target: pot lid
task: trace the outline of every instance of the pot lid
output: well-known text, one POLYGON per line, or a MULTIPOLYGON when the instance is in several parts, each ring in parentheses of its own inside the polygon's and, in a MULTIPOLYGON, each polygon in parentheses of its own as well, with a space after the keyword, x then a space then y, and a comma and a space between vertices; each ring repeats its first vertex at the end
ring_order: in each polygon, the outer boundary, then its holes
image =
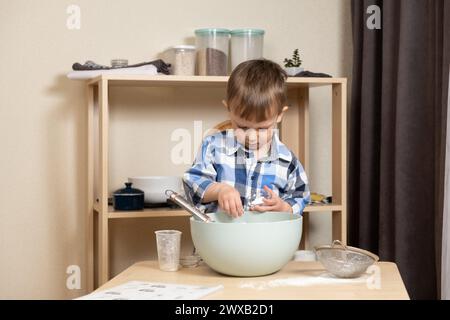
POLYGON ((141 189, 132 188, 132 183, 130 182, 126 182, 125 185, 126 187, 122 189, 120 189, 114 192, 114 195, 128 195, 126 196, 133 195, 139 195, 144 194, 144 191, 140 190, 141 189))

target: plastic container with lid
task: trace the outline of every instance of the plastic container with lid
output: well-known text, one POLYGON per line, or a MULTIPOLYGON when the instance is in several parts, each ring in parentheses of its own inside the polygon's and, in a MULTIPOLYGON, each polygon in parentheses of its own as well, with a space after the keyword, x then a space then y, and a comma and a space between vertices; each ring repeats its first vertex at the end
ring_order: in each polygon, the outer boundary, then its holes
POLYGON ((218 76, 226 76, 228 73, 228 66, 229 44, 230 31, 228 29, 212 28, 205 29, 199 29, 195 30, 197 54, 197 75, 218 76))
POLYGON ((172 74, 177 75, 195 75, 196 59, 196 47, 189 45, 179 45, 171 48, 173 55, 171 59, 173 65, 172 70, 172 74))
POLYGON ((231 64, 232 70, 239 64, 245 61, 254 59, 258 59, 263 57, 263 49, 264 37, 265 31, 261 29, 236 29, 231 31, 231 64))

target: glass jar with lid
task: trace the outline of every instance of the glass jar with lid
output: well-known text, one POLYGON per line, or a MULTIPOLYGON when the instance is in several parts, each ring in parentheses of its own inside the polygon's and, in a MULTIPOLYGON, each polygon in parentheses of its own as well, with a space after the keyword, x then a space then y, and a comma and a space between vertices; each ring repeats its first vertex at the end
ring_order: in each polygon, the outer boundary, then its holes
POLYGON ((187 45, 179 45, 171 48, 173 56, 171 60, 173 65, 172 74, 177 75, 195 75, 196 57, 196 50, 195 46, 187 45))
POLYGON ((228 66, 229 44, 230 31, 228 29, 212 28, 208 28, 204 29, 199 29, 195 30, 197 54, 197 75, 218 76, 226 76, 228 73, 228 66))
POLYGON ((231 31, 231 65, 232 69, 242 62, 249 60, 263 58, 263 43, 265 31, 261 29, 236 29, 231 31))

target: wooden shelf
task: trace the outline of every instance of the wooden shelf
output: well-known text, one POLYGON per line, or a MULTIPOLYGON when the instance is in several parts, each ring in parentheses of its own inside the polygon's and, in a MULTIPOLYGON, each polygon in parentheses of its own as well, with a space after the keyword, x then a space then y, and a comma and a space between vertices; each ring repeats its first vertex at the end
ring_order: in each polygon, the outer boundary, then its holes
POLYGON ((336 211, 340 211, 343 209, 342 205, 334 204, 313 204, 315 205, 310 205, 305 208, 304 211, 305 212, 320 212, 325 211, 323 212, 336 211))
MULTIPOLYGON (((180 209, 160 208, 145 208, 144 210, 134 211, 118 211, 114 210, 112 206, 109 206, 108 211, 108 219, 133 218, 149 218, 172 217, 188 217, 191 215, 184 210, 180 209)), ((342 205, 328 204, 322 205, 313 205, 307 206, 304 210, 304 212, 319 212, 342 211, 342 205)), ((94 206, 94 211, 95 209, 99 213, 99 209, 94 206)))
MULTIPOLYGON (((136 87, 161 86, 198 87, 224 87, 227 83, 229 76, 186 76, 164 75, 156 75, 152 76, 142 75, 101 75, 89 81, 89 84, 96 85, 104 80, 108 82, 109 86, 132 86, 136 87)), ((344 83, 347 79, 343 78, 310 78, 290 77, 286 80, 287 87, 313 87, 344 83)))
POLYGON ((153 208, 151 209, 147 208, 143 210, 137 211, 116 211, 111 207, 109 208, 108 217, 109 219, 126 218, 148 218, 171 217, 185 217, 183 216, 189 217, 190 215, 188 212, 182 209, 158 208, 153 208))
MULTIPOLYGON (((189 76, 157 75, 151 76, 139 75, 103 75, 86 81, 88 114, 87 118, 88 140, 88 153, 87 170, 88 176, 87 191, 88 197, 86 227, 88 231, 86 245, 88 269, 86 275, 88 279, 87 288, 91 291, 94 286, 94 265, 96 260, 97 286, 109 281, 109 219, 167 217, 190 217, 189 213, 181 209, 146 209, 142 211, 114 211, 112 207, 107 207, 109 192, 108 178, 109 170, 109 107, 110 87, 159 87, 175 88, 179 87, 196 88, 225 88, 229 78, 225 76, 189 76), (97 212, 97 225, 93 216, 97 212), (96 254, 94 248, 95 242, 98 246, 96 254), (97 232, 93 233, 96 226, 97 232)), ((332 239, 341 240, 345 245, 347 237, 346 223, 347 211, 347 160, 346 137, 347 127, 347 80, 343 78, 309 78, 289 77, 286 82, 293 105, 284 118, 280 133, 282 141, 288 145, 304 166, 305 170, 309 173, 310 135, 309 110, 309 98, 310 88, 321 86, 329 87, 331 96, 331 106, 332 188, 331 194, 336 204, 306 206, 304 216, 301 248, 307 248, 309 244, 309 219, 312 213, 332 212, 332 239)))

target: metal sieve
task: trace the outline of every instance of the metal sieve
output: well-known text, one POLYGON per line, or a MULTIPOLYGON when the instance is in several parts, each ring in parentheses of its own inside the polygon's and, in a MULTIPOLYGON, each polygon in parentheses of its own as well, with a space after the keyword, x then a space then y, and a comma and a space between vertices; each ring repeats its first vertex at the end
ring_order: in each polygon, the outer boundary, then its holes
POLYGON ((210 216, 202 212, 194 206, 187 201, 184 197, 172 190, 166 190, 165 193, 168 199, 170 199, 179 205, 184 209, 190 213, 193 217, 201 221, 206 222, 213 222, 213 221, 210 216))
POLYGON ((370 265, 379 260, 378 256, 368 251, 362 249, 344 245, 338 240, 334 240, 332 245, 327 245, 315 247, 316 254, 319 261, 320 261, 327 271, 336 276, 342 278, 352 278, 357 277, 364 273, 370 265))

